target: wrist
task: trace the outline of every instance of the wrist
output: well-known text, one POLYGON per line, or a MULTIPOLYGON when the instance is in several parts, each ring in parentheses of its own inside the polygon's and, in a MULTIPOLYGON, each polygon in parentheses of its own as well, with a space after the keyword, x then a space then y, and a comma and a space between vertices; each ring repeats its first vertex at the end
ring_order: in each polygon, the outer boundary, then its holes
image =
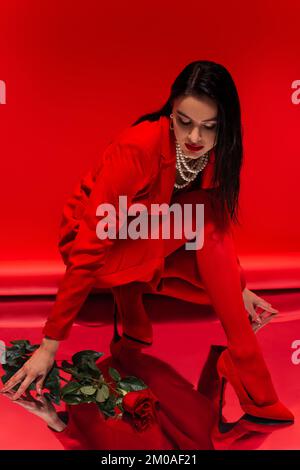
POLYGON ((52 339, 44 337, 42 340, 40 347, 44 350, 55 355, 59 346, 59 341, 57 340, 52 339))

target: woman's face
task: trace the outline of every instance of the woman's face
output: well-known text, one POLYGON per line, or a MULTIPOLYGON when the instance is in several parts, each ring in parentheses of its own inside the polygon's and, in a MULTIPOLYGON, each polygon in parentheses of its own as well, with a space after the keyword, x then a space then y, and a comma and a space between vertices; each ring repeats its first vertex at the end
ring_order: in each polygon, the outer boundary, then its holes
POLYGON ((216 143, 217 115, 218 108, 216 103, 208 97, 198 98, 191 96, 183 96, 175 100, 172 108, 174 132, 176 138, 184 154, 191 158, 196 159, 203 155, 214 147, 216 143), (201 148, 192 149, 185 146, 190 144, 201 148))

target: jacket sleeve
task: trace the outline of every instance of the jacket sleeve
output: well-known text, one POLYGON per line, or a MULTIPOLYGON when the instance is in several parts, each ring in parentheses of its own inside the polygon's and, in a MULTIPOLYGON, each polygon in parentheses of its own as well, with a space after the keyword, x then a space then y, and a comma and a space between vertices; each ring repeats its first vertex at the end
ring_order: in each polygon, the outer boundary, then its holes
POLYGON ((74 241, 68 258, 66 271, 58 290, 55 303, 43 329, 43 334, 51 339, 62 340, 67 338, 75 318, 90 291, 95 283, 97 272, 108 260, 108 252, 115 239, 109 236, 103 239, 97 238, 96 227, 102 217, 96 216, 97 207, 102 203, 110 203, 116 211, 110 211, 106 217, 106 228, 115 229, 117 234, 120 228, 119 201, 119 195, 127 196, 127 207, 131 204, 135 194, 146 185, 149 179, 149 172, 145 168, 145 157, 142 152, 137 146, 130 144, 112 143, 106 151, 94 185, 79 225, 78 232, 74 241))
POLYGON ((57 414, 60 419, 65 422, 66 426, 63 431, 56 431, 55 429, 48 425, 48 428, 63 446, 65 450, 87 450, 88 448, 86 444, 86 440, 83 434, 80 430, 76 425, 72 419, 69 419, 69 412, 59 411, 57 414))
POLYGON ((68 198, 63 208, 61 221, 59 229, 58 242, 58 247, 64 263, 66 265, 68 260, 70 251, 74 240, 77 235, 79 227, 80 219, 82 216, 86 207, 92 188, 95 182, 96 168, 93 170, 88 172, 75 187, 74 191, 68 198))

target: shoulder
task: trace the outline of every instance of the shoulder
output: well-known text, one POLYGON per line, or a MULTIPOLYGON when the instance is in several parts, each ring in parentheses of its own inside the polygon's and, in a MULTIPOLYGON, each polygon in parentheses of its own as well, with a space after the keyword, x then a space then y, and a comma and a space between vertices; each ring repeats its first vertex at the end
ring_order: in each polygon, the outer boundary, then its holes
POLYGON ((133 145, 140 149, 142 152, 149 153, 159 152, 160 144, 161 131, 160 120, 155 121, 143 121, 136 125, 128 127, 118 134, 115 140, 121 144, 126 145, 126 144, 133 145))
POLYGON ((128 165, 133 164, 140 167, 142 171, 148 174, 154 174, 158 171, 160 159, 161 133, 161 127, 159 119, 158 121, 144 121, 134 126, 129 126, 116 135, 114 139, 109 144, 105 150, 103 155, 102 162, 105 163, 105 162, 128 165))

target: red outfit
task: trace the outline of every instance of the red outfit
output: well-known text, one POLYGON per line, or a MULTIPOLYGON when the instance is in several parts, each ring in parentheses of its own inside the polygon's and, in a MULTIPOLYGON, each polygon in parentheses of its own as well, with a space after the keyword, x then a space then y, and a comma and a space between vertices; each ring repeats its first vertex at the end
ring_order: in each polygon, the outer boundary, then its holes
MULTIPOLYGON (((101 240, 96 236, 96 226, 100 219, 95 215, 97 206, 103 202, 110 203, 117 208, 119 195, 128 195, 128 207, 135 202, 145 204, 150 215, 152 203, 171 203, 175 180, 176 163, 174 137, 169 130, 169 119, 163 116, 156 122, 145 121, 122 132, 106 149, 96 167, 84 177, 64 207, 59 244, 59 248, 67 269, 58 291, 55 304, 43 330, 44 335, 59 340, 66 339, 77 314, 89 293, 94 288, 113 287, 135 281, 147 282, 155 289, 159 289, 163 293, 161 281, 164 277, 168 277, 168 263, 173 261, 171 256, 166 260, 166 247, 163 239, 113 240, 109 239, 101 240)), ((202 173, 201 180, 201 189, 211 189, 215 155, 211 152, 209 161, 202 173)), ((180 277, 194 283, 201 294, 200 302, 211 302, 203 290, 201 278, 194 273, 191 279, 189 264, 186 270, 178 273, 180 277)), ((243 290, 246 282, 240 266, 241 286, 243 290)), ((110 222, 119 223, 118 217, 110 222)), ((189 252, 184 263, 191 257, 189 252)), ((187 296, 186 300, 193 300, 187 296)))
MULTIPOLYGON (((199 187, 193 187, 191 191, 183 191, 173 194, 176 172, 176 157, 174 137, 169 130, 169 118, 162 117, 156 122, 145 121, 124 131, 108 146, 95 170, 84 179, 74 195, 65 206, 59 247, 67 268, 58 292, 56 302, 44 328, 44 334, 58 340, 65 339, 82 304, 93 287, 108 287, 112 289, 123 325, 123 334, 142 342, 152 343, 152 327, 142 302, 143 289, 148 286, 156 292, 163 291, 161 280, 167 276, 164 268, 174 265, 174 258, 181 261, 176 265, 178 277, 185 260, 189 260, 188 274, 193 283, 203 288, 222 324, 228 340, 228 351, 225 370, 239 394, 241 406, 252 410, 256 416, 263 417, 271 409, 273 419, 291 419, 292 415, 279 401, 255 335, 251 327, 242 297, 242 290, 245 286, 245 280, 239 268, 232 236, 230 220, 225 225, 221 220, 219 210, 212 206, 212 201, 217 202, 212 182, 215 155, 211 153, 210 160, 202 173, 199 187), (134 203, 143 203, 152 217, 155 213, 151 204, 191 203, 194 209, 196 203, 204 204, 204 243, 202 248, 188 252, 184 250, 185 236, 178 240, 172 237, 166 240, 162 238, 101 240, 97 237, 96 228, 99 219, 96 215, 96 210, 100 203, 109 203, 118 208, 120 195, 128 196, 127 207, 134 203)), ((115 216, 110 214, 109 227, 119 225, 118 210, 115 216)), ((122 365, 135 366, 124 361, 122 365)))

